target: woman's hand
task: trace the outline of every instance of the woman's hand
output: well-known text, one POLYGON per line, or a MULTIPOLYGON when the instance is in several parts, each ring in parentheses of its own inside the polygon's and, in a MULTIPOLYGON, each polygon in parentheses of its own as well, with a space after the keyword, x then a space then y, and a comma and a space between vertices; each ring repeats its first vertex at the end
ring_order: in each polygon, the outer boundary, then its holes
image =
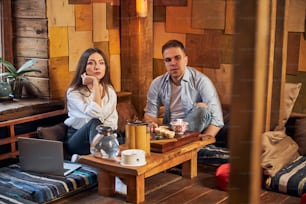
MULTIPOLYGON (((96 82, 97 85, 98 83, 98 81, 96 77, 88 75, 85 73, 84 72, 81 76, 83 85, 89 86, 94 86, 96 82)), ((89 87, 91 88, 93 87, 89 87)))

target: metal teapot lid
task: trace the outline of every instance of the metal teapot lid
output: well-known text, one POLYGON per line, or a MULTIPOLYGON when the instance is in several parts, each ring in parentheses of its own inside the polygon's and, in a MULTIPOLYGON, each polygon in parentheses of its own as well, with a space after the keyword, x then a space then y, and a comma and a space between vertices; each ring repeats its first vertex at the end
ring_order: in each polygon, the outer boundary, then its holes
POLYGON ((113 132, 112 128, 108 126, 98 125, 96 128, 96 131, 97 129, 98 133, 103 133, 101 134, 106 133, 113 133, 113 132))

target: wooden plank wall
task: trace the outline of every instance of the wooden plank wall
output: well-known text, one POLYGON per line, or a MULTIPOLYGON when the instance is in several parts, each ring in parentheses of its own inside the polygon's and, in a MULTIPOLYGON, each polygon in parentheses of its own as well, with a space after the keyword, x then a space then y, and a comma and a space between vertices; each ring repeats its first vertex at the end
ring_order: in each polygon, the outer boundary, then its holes
POLYGON ((116 91, 121 91, 121 81, 120 72, 121 68, 120 57, 120 52, 119 27, 118 13, 119 7, 112 2, 114 1, 75 1, 61 0, 57 1, 47 0, 48 10, 47 10, 49 22, 48 27, 50 31, 49 33, 50 45, 50 71, 50 80, 58 82, 51 86, 51 98, 60 98, 64 97, 65 91, 73 75, 78 60, 83 51, 90 47, 98 47, 104 51, 111 68, 111 77, 116 91), (62 81, 59 77, 63 74, 68 77, 62 81), (63 12, 66 15, 63 17, 63 12))
POLYGON ((12 2, 13 12, 13 29, 14 41, 13 45, 14 51, 14 62, 16 67, 20 67, 26 60, 33 58, 38 62, 32 67, 40 69, 43 73, 31 73, 27 74, 31 86, 26 86, 26 89, 23 90, 23 95, 36 95, 43 98, 50 98, 49 86, 48 63, 48 36, 47 17, 45 13, 46 9, 44 1, 34 0, 30 2, 26 0, 16 0, 12 2))
MULTIPOLYGON (((201 69, 204 73, 212 69, 218 69, 233 66, 233 37, 235 33, 234 28, 235 0, 217 0, 213 1, 207 0, 187 0, 187 5, 167 5, 163 11, 161 5, 154 5, 153 11, 154 15, 154 45, 153 76, 155 77, 165 72, 164 66, 162 62, 161 49, 162 44, 168 40, 174 38, 181 40, 185 44, 187 49, 190 48, 188 53, 189 57, 189 65, 201 69), (208 36, 209 32, 217 32, 212 35, 208 36)), ((287 74, 296 74, 295 81, 303 80, 300 73, 305 65, 305 59, 302 57, 305 51, 304 45, 305 39, 303 38, 305 30, 304 25, 306 4, 304 0, 290 0, 288 4, 288 30, 289 34, 288 43, 288 58, 287 74)), ((227 95, 231 95, 231 88, 226 90, 221 86, 217 86, 218 92, 227 95)), ((227 69, 228 76, 224 77, 218 76, 211 76, 214 83, 219 83, 214 80, 220 77, 224 79, 232 76, 227 69)), ((302 92, 297 100, 296 105, 306 106, 301 99, 303 92, 302 92)), ((221 97, 221 102, 226 104, 230 103, 230 97, 221 97)), ((224 81, 226 87, 230 87, 232 82, 230 81, 224 81)), ((278 115, 279 106, 275 106, 276 109, 272 107, 274 112, 278 115)), ((304 79, 302 90, 306 88, 306 82, 304 79)), ((306 111, 303 107, 294 110, 302 111, 306 111)))
MULTIPOLYGON (((189 57, 189 65, 204 71, 212 69, 222 69, 222 67, 233 67, 233 44, 235 13, 234 9, 235 0, 153 0, 152 28, 146 28, 153 30, 152 44, 145 44, 153 49, 152 78, 147 79, 146 85, 137 88, 133 88, 128 79, 132 77, 135 70, 126 71, 125 66, 128 61, 122 62, 121 52, 124 47, 120 25, 120 0, 114 0, 18 0, 14 0, 14 27, 16 60, 18 64, 29 58, 37 58, 39 62, 36 66, 42 69, 42 74, 31 73, 31 77, 38 78, 32 81, 38 87, 43 87, 43 96, 55 99, 64 97, 66 88, 73 75, 76 63, 82 51, 88 47, 95 46, 104 50, 111 64, 111 75, 116 91, 122 90, 132 92, 133 103, 141 101, 137 110, 143 110, 145 103, 144 94, 149 87, 150 81, 156 76, 164 73, 165 69, 162 62, 161 47, 167 40, 175 38, 185 43, 189 57)), ((290 44, 291 37, 288 41, 288 52, 292 57, 288 71, 297 77, 293 80, 300 80, 300 72, 305 72, 306 62, 303 57, 295 57, 305 54, 304 24, 301 19, 305 19, 305 0, 290 0, 288 26, 289 36, 294 35, 294 46, 290 44)), ((218 92, 230 97, 230 88, 218 90, 218 92)), ((127 36, 132 36, 138 32, 135 26, 127 36)), ((222 97, 222 103, 230 104, 229 97, 222 97)), ((230 81, 224 81, 225 85, 219 87, 230 87, 230 81)), ((227 79, 231 75, 228 69, 226 77, 221 78, 227 79)), ((306 81, 301 89, 306 89, 306 81)), ((298 109, 306 112, 304 107, 298 109)), ((299 97, 297 103, 302 104, 299 97)), ((212 76, 214 81, 218 76, 212 76)), ((146 23, 146 27, 151 25, 146 23)))
MULTIPOLYGON (((14 52, 16 65, 19 66, 28 59, 34 58, 39 62, 33 66, 42 70, 42 74, 33 73, 29 74, 31 83, 35 86, 40 97, 55 99, 62 99, 74 73, 77 62, 82 52, 89 47, 98 47, 104 51, 110 63, 111 69, 111 77, 116 91, 121 92, 121 66, 120 59, 119 8, 117 0, 84 1, 52 0, 13 0, 14 32, 14 52)), ((24 95, 29 94, 24 91, 24 95)))

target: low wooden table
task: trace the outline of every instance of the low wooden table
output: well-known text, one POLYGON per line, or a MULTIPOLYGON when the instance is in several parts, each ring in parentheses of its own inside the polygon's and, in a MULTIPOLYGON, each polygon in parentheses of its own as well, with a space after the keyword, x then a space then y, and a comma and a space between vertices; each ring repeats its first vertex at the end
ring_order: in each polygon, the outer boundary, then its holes
MULTIPOLYGON (((146 157, 146 165, 137 167, 123 166, 118 162, 108 159, 97 158, 91 155, 85 155, 80 158, 79 162, 82 163, 99 168, 98 181, 98 192, 104 196, 111 196, 115 194, 115 176, 123 178, 127 186, 127 202, 138 203, 145 200, 145 178, 155 175, 163 171, 176 166, 182 164, 182 177, 192 178, 197 176, 197 154, 199 149, 207 145, 215 142, 215 138, 212 137, 208 137, 201 140, 193 142, 167 152, 161 153, 157 153, 151 152, 151 155, 146 157)), ((123 151, 126 146, 121 146, 123 151)))

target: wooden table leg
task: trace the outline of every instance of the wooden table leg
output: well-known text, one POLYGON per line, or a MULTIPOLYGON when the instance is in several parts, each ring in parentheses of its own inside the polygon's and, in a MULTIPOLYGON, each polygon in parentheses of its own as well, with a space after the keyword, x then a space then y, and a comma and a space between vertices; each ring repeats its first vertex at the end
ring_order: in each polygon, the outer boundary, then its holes
POLYGON ((110 175, 108 172, 101 169, 100 170, 98 174, 98 190, 99 194, 103 195, 104 196, 113 196, 115 193, 115 176, 110 175))
POLYGON ((198 155, 197 151, 192 151, 191 154, 191 159, 187 161, 182 164, 182 176, 188 178, 193 178, 197 176, 197 155, 198 155))
POLYGON ((127 185, 127 200, 128 202, 137 203, 143 202, 145 199, 145 179, 144 174, 136 176, 128 175, 130 176, 126 177, 127 185))

